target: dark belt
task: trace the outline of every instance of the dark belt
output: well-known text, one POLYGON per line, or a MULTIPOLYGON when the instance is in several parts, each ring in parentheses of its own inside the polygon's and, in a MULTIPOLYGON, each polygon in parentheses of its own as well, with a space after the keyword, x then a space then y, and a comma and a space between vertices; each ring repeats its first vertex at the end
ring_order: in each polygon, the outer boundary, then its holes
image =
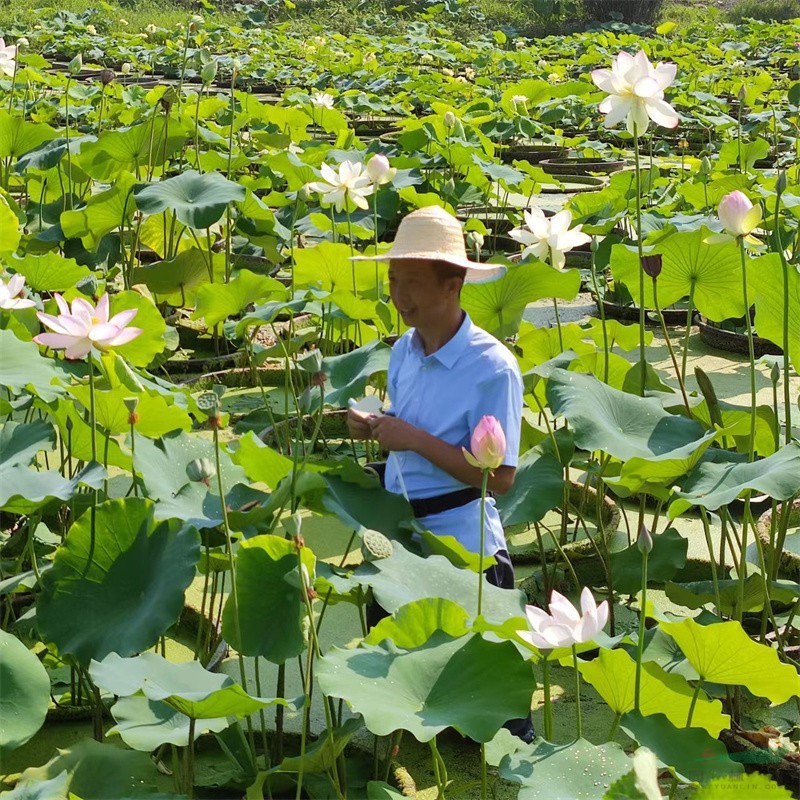
MULTIPOLYGON (((463 489, 427 498, 413 499, 409 501, 414 513, 415 517, 419 518, 438 513, 465 505, 470 502, 481 499, 481 490, 473 486, 463 489)), ((493 496, 490 491, 486 496, 493 496)))

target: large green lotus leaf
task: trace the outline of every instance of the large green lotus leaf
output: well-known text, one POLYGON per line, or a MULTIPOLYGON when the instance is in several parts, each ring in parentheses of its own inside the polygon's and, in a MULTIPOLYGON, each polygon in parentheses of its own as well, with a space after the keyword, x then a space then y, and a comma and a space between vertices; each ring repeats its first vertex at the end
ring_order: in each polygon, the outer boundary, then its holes
POLYGON ((499 279, 486 283, 466 284, 461 292, 462 306, 469 314, 473 322, 501 340, 517 333, 525 309, 530 303, 543 298, 555 297, 567 300, 575 299, 580 287, 580 273, 576 270, 559 271, 540 261, 536 260, 516 265, 507 262, 507 273, 499 279))
POLYGON ((800 373, 800 272, 791 265, 787 265, 788 274, 785 281, 779 254, 773 253, 752 261, 753 270, 748 270, 748 279, 754 287, 756 315, 755 325, 759 335, 768 339, 783 347, 784 343, 784 304, 788 298, 788 354, 796 372, 800 373))
POLYGON ((367 785, 367 800, 403 800, 404 795, 383 781, 370 781, 367 785))
MULTIPOLYGON (((275 535, 260 535, 241 542, 236 556, 236 569, 239 605, 237 622, 233 597, 229 596, 223 612, 223 630, 225 638, 239 652, 247 656, 260 656, 279 665, 303 652, 306 642, 303 625, 306 609, 300 586, 297 551, 292 541, 275 535)), ((312 585, 315 557, 307 547, 300 551, 312 585)))
MULTIPOLYGON (((670 579, 684 566, 688 550, 688 539, 684 537, 674 528, 670 527, 661 534, 652 536, 654 546, 648 557, 648 584, 661 583, 670 579)), ((613 578, 614 590, 621 594, 633 594, 641 589, 643 565, 643 557, 635 543, 624 550, 610 553, 610 567, 613 578)))
POLYGON ((52 450, 56 443, 55 430, 52 425, 42 420, 37 420, 31 423, 6 422, 0 428, 0 484, 4 479, 4 471, 14 465, 30 465, 40 450, 52 450))
POLYGON ((364 346, 345 354, 324 359, 322 369, 326 376, 324 391, 325 404, 340 408, 346 407, 349 399, 363 396, 367 382, 376 373, 388 371, 388 367, 391 348, 379 339, 364 346))
MULTIPOLYGON (((172 433, 154 441, 141 437, 137 438, 134 466, 138 475, 142 477, 149 497, 155 500, 168 499, 178 493, 189 481, 186 469, 189 463, 197 459, 209 459, 213 465, 215 461, 214 443, 208 439, 197 436, 191 436, 182 431, 172 433)), ((232 487, 236 484, 247 482, 247 476, 240 466, 233 464, 226 450, 222 450, 219 455, 224 488, 232 487)))
MULTIPOLYGON (((579 669, 584 679, 589 682, 615 713, 624 714, 635 709, 635 660, 624 650, 600 649, 598 658, 587 662, 579 662, 579 669)), ((640 713, 646 715, 664 713, 675 726, 685 727, 694 689, 681 674, 666 672, 657 662, 645 661, 642 665, 640 689, 640 713)), ((729 727, 730 718, 721 711, 722 706, 720 700, 708 700, 701 690, 696 702, 692 719, 692 726, 705 729, 711 736, 717 737, 721 731, 729 727)))
POLYGON ((389 641, 379 646, 368 645, 351 650, 333 648, 318 662, 317 675, 325 695, 344 698, 353 710, 363 715, 367 728, 376 735, 387 735, 398 729, 408 730, 418 741, 427 742, 447 727, 453 727, 479 743, 489 741, 506 720, 524 717, 529 711, 535 683, 530 666, 509 642, 489 642, 477 634, 453 639, 439 630, 422 647, 412 650, 398 649, 389 641))
POLYGON ((698 789, 696 793, 692 795, 692 800, 746 800, 792 800, 795 796, 790 790, 774 782, 768 775, 764 775, 757 772, 753 772, 739 776, 714 779, 698 789))
POLYGON ((265 275, 258 275, 246 269, 242 269, 230 283, 220 285, 208 283, 199 287, 196 297, 196 309, 192 316, 193 319, 203 319, 207 327, 211 328, 230 317, 237 315, 247 306, 272 295, 283 296, 287 289, 278 281, 265 275))
POLYGON ((186 132, 182 124, 173 118, 166 122, 163 116, 159 115, 154 118, 128 128, 121 128, 102 132, 95 141, 83 145, 78 162, 85 172, 98 181, 111 183, 120 174, 130 172, 137 173, 141 167, 162 165, 166 160, 177 152, 186 140, 186 132))
MULTIPOLYGON (((174 258, 133 269, 133 284, 141 283, 148 287, 158 299, 180 307, 193 305, 200 288, 210 282, 207 254, 194 247, 179 252, 174 258)), ((221 282, 224 278, 224 253, 212 253, 211 258, 215 281, 221 282)))
POLYGON ((291 756, 284 758, 282 762, 272 769, 270 773, 297 773, 302 769, 307 774, 322 773, 331 769, 333 764, 356 733, 364 727, 361 719, 352 718, 345 721, 341 726, 334 729, 332 737, 322 736, 314 744, 307 748, 303 756, 291 756))
POLYGON ((91 273, 87 267, 78 264, 74 259, 66 258, 55 252, 49 252, 42 255, 27 254, 20 258, 12 258, 10 264, 15 271, 25 277, 27 285, 35 291, 62 292, 71 288, 91 273))
MULTIPOLYGON (((691 609, 699 609, 708 604, 716 604, 716 594, 713 581, 698 581, 680 584, 669 582, 664 586, 666 595, 672 602, 691 609)), ((746 612, 756 612, 763 610, 766 599, 763 577, 759 574, 752 574, 744 580, 742 610, 746 612)), ((720 613, 729 616, 735 616, 739 605, 739 580, 730 579, 717 581, 721 604, 720 613)), ((796 599, 800 585, 786 581, 772 581, 770 588, 770 597, 773 602, 790 603, 796 599)))
MULTIPOLYGON (((52 416, 58 426, 61 439, 65 443, 69 442, 71 446, 72 458, 77 460, 90 461, 92 457, 91 443, 92 435, 92 430, 85 415, 72 398, 58 400, 52 412, 52 416)), ((118 441, 114 438, 105 439, 97 433, 98 457, 101 453, 105 463, 130 471, 131 460, 128 452, 123 452, 118 441)), ((141 436, 141 442, 146 440, 141 436)))
POLYGON ((44 123, 34 123, 23 120, 21 116, 12 116, 4 108, 0 113, 0 158, 18 157, 23 154, 58 136, 58 131, 44 123))
POLYGON ((110 744, 100 743, 92 739, 83 739, 67 749, 59 749, 58 754, 41 767, 30 767, 22 773, 18 787, 25 785, 35 787, 39 782, 50 781, 66 772, 69 777, 69 796, 89 800, 108 800, 112 798, 132 798, 141 794, 143 785, 153 778, 153 764, 148 754, 124 749, 110 744))
POLYGON ((504 526, 526 523, 539 522, 547 512, 562 504, 564 483, 562 466, 553 455, 535 450, 529 450, 520 459, 512 487, 507 493, 496 498, 497 509, 504 526))
POLYGON ((755 695, 768 698, 772 703, 781 704, 800 694, 800 677, 792 665, 780 662, 776 651, 770 647, 754 642, 746 633, 739 622, 732 621, 701 626, 690 617, 678 623, 660 622, 661 629, 675 640, 692 666, 704 682, 744 686, 755 695))
MULTIPOLYGON (((163 702, 151 700, 139 694, 120 698, 112 707, 111 712, 117 724, 107 731, 107 735, 119 735, 130 748, 145 752, 151 752, 163 744, 169 743, 184 747, 189 743, 190 718, 163 702)), ((195 726, 195 738, 206 732, 218 732, 227 728, 230 723, 227 717, 204 719, 195 726)))
POLYGON ((53 567, 42 576, 42 592, 37 601, 37 624, 43 638, 56 644, 61 654, 72 654, 79 663, 86 664, 92 659, 101 659, 111 652, 127 655, 149 649, 177 619, 183 608, 185 590, 194 578, 200 554, 200 538, 196 529, 182 525, 178 520, 154 521, 154 503, 138 497, 107 501, 97 507, 94 544, 91 540, 91 512, 87 511, 73 524, 55 556, 53 567))
MULTIPOLYGON (((723 447, 732 438, 738 452, 745 454, 749 451, 751 412, 750 406, 740 406, 717 399, 717 403, 725 433, 722 437, 723 447)), ((755 453, 760 456, 768 456, 776 452, 775 433, 775 413, 771 406, 759 405, 756 412, 755 453)), ((709 428, 713 427, 707 401, 705 400, 692 407, 692 417, 709 428)))
POLYGON ((115 653, 110 653, 100 662, 93 660, 90 666, 90 673, 95 683, 113 694, 125 696, 141 691, 147 699, 163 702, 191 719, 213 719, 230 716, 244 717, 268 705, 276 703, 288 705, 284 699, 258 698, 252 697, 227 674, 209 672, 196 661, 177 663, 171 662, 156 653, 150 652, 131 658, 122 658, 115 653))
POLYGON ((374 286, 374 266, 370 264, 369 269, 362 263, 349 261, 352 251, 347 244, 323 242, 314 247, 296 250, 294 272, 295 285, 300 288, 316 288, 330 293, 339 290, 353 291, 353 275, 355 270, 356 288, 367 290, 374 286))
POLYGON ((731 760, 723 743, 700 728, 676 726, 663 713, 644 716, 632 710, 623 716, 620 726, 630 737, 653 752, 662 763, 674 769, 687 782, 695 781, 704 783, 715 777, 741 775, 744 771, 742 765, 731 760))
POLYGON ((605 385, 594 376, 554 368, 547 382, 547 399, 554 414, 566 417, 573 431, 577 446, 588 451, 600 450, 624 461, 635 457, 648 460, 660 460, 686 457, 702 444, 709 435, 699 424, 682 416, 668 414, 656 398, 644 398, 614 389, 605 385))
POLYGON ((706 184, 699 180, 693 182, 687 181, 681 181, 678 191, 697 211, 702 211, 712 207, 716 207, 724 196, 737 190, 747 193, 750 188, 752 180, 749 176, 743 173, 733 173, 716 178, 706 184))
MULTIPOLYGON (((353 574, 353 579, 363 585, 371 586, 379 604, 391 613, 410 602, 431 597, 445 598, 459 604, 473 617, 477 612, 477 576, 470 570, 457 568, 442 556, 434 555, 423 557, 413 554, 395 540, 391 556, 371 562, 364 562, 353 574)), ((524 615, 525 595, 518 590, 501 589, 485 582, 483 589, 482 615, 489 623, 502 624, 511 618, 523 618, 517 629, 525 628, 524 615)))
POLYGON ((137 313, 129 326, 141 328, 143 332, 130 342, 119 347, 114 348, 118 354, 135 366, 147 366, 158 355, 164 351, 166 343, 165 336, 166 324, 161 314, 151 300, 135 291, 127 290, 112 295, 110 299, 110 314, 114 315, 124 310, 137 308, 137 313))
POLYGON ((2 689, 0 696, 0 752, 8 753, 26 742, 37 732, 44 722, 50 700, 50 679, 42 663, 20 640, 8 632, 0 630, 0 685, 2 689))
POLYGON ((228 180, 217 172, 201 174, 194 170, 187 170, 180 175, 145 185, 138 186, 135 191, 136 203, 139 209, 146 215, 158 214, 166 210, 174 211, 178 221, 195 230, 204 229, 219 221, 230 202, 245 199, 245 188, 237 183, 228 180))
POLYGON ((371 629, 364 640, 366 644, 377 645, 388 639, 392 641, 396 647, 408 650, 420 647, 429 640, 436 630, 440 630, 455 638, 465 635, 468 631, 468 615, 465 609, 454 601, 438 597, 430 597, 414 601, 401 607, 391 616, 383 619, 371 629))
MULTIPOLYGON (((96 137, 92 135, 70 137, 69 145, 66 138, 61 137, 47 141, 19 157, 14 168, 15 173, 24 174, 30 170, 37 170, 46 171, 57 166, 68 151, 75 157, 86 143, 95 141, 96 137)), ((77 166, 76 160, 72 163, 77 166)))
POLYGON ((123 172, 116 177, 112 186, 105 191, 92 195, 82 208, 62 212, 60 219, 61 229, 67 238, 80 238, 85 248, 90 251, 96 250, 102 237, 114 230, 130 223, 136 208, 132 195, 135 179, 133 173, 123 172))
POLYGON ((21 227, 20 222, 5 196, 0 193, 0 252, 7 253, 11 253, 17 250, 21 239, 21 227))
POLYGON ((526 744, 506 730, 501 730, 487 747, 487 762, 498 767, 501 778, 522 785, 517 800, 575 800, 580 797, 589 800, 601 798, 612 783, 631 769, 631 762, 619 744, 611 742, 597 746, 582 738, 565 745, 551 743, 539 738, 531 744, 526 744))
POLYGON ((260 441, 254 433, 250 431, 239 439, 239 446, 231 455, 231 460, 236 464, 242 467, 251 481, 261 482, 267 485, 270 489, 275 490, 283 479, 290 475, 294 465, 292 460, 260 441))
POLYGON ((673 519, 695 504, 713 511, 728 504, 746 490, 754 490, 778 500, 787 500, 800 490, 800 443, 792 441, 767 458, 744 463, 738 460, 725 462, 702 462, 682 481, 682 490, 674 493, 677 498, 669 505, 669 516, 673 519))
POLYGON ((238 322, 226 324, 225 333, 228 338, 241 338, 246 330, 251 327, 265 325, 275 321, 278 315, 286 311, 294 315, 306 312, 319 317, 322 317, 322 307, 319 303, 303 298, 290 301, 273 301, 256 306, 253 312, 244 315, 238 322))
MULTIPOLYGON (((186 410, 171 402, 165 396, 144 391, 137 393, 132 392, 125 386, 120 384, 113 389, 95 390, 95 407, 96 419, 99 426, 112 434, 126 433, 130 430, 129 413, 124 403, 125 398, 136 397, 138 401, 136 412, 139 417, 136 427, 136 433, 149 438, 158 437, 174 430, 191 430, 192 420, 186 410)), ((90 405, 90 388, 86 385, 74 385, 68 390, 87 410, 90 405)))
POLYGON ((81 486, 98 489, 108 477, 105 467, 96 462, 91 462, 71 478, 66 478, 57 470, 40 471, 21 464, 16 464, 3 471, 0 483, 0 508, 8 513, 21 514, 30 514, 54 500, 68 501, 78 493, 81 486))
MULTIPOLYGON (((704 226, 698 230, 672 233, 658 243, 647 253, 662 254, 662 271, 657 280, 659 307, 664 308, 689 295, 694 285, 694 306, 710 320, 718 321, 744 315, 740 255, 736 243, 710 245, 703 241, 711 234, 704 226)), ((637 250, 624 245, 616 245, 612 248, 611 269, 615 280, 625 284, 638 304, 640 264, 637 250)), ((644 293, 646 307, 654 308, 652 280, 645 276, 644 293)))
POLYGON ((48 404, 64 394, 63 387, 53 384, 56 378, 68 378, 64 371, 54 360, 43 357, 35 343, 18 339, 12 330, 0 330, 0 351, 2 355, 0 362, 0 384, 14 394, 18 394, 28 390, 48 404))

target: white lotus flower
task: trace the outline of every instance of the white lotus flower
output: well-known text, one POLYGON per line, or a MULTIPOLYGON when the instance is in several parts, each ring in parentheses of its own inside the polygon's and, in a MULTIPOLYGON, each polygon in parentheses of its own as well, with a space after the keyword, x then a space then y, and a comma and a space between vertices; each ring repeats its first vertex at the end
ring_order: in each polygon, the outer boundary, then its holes
POLYGON ((325 92, 315 92, 311 97, 311 104, 317 107, 333 109, 334 105, 334 96, 325 92))
POLYGON ((16 310, 33 307, 35 306, 35 301, 25 298, 26 293, 24 276, 20 274, 15 274, 9 279, 7 283, 0 278, 0 309, 7 310, 16 310))
POLYGON ((581 594, 581 614, 568 599, 556 591, 552 592, 549 607, 550 614, 535 606, 526 605, 525 610, 530 630, 519 632, 521 637, 539 649, 549 649, 565 647, 592 641, 603 628, 608 620, 608 603, 604 600, 598 607, 589 588, 585 586, 581 594))
POLYGON ((14 44, 6 46, 3 38, 0 38, 0 75, 13 76, 15 68, 15 63, 17 52, 17 48, 14 44))
POLYGON ((674 80, 677 68, 675 64, 660 61, 654 68, 643 50, 633 56, 623 51, 616 56, 610 69, 597 69, 591 73, 594 83, 609 95, 598 107, 606 116, 603 126, 610 129, 626 118, 627 130, 636 137, 646 132, 650 120, 666 128, 675 128, 680 120, 678 114, 664 99, 664 91, 674 80))
POLYGON ((525 227, 513 229, 508 235, 525 246, 521 254, 524 259, 529 253, 545 261, 549 255, 551 265, 557 269, 563 269, 565 262, 565 252, 579 246, 587 243, 591 240, 590 236, 582 232, 582 224, 570 229, 572 218, 571 211, 563 210, 548 219, 541 209, 535 207, 524 211, 525 227))
POLYGON ((322 203, 335 205, 337 211, 341 211, 346 207, 348 198, 358 207, 364 210, 368 210, 369 206, 366 197, 373 193, 375 187, 370 176, 366 171, 363 163, 346 160, 339 165, 338 173, 327 164, 322 164, 320 168, 324 181, 312 182, 306 185, 310 191, 322 194, 322 203))

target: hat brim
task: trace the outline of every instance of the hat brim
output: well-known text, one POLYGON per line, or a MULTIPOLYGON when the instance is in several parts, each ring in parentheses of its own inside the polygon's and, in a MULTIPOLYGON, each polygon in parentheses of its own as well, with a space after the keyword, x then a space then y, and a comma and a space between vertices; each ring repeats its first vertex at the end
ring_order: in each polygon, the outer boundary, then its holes
POLYGON ((405 253, 401 255, 394 255, 390 251, 382 254, 371 256, 362 255, 348 257, 353 261, 387 261, 394 259, 429 261, 442 261, 463 268, 467 271, 465 282, 472 283, 483 283, 492 281, 500 278, 507 272, 507 268, 503 265, 478 262, 465 258, 457 258, 432 251, 428 252, 405 253))

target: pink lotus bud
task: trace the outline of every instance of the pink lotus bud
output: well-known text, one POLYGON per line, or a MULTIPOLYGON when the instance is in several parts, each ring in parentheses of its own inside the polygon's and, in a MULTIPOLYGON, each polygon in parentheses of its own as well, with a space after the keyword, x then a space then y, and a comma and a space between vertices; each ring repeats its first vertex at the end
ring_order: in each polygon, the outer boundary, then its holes
POLYGON ((382 185, 391 181, 396 173, 396 169, 391 168, 388 160, 386 156, 379 153, 372 157, 366 166, 366 170, 369 176, 375 184, 382 185))
POLYGON ((737 190, 725 195, 720 202, 718 208, 718 216, 726 232, 735 237, 746 236, 752 232, 760 223, 762 215, 761 206, 754 206, 746 195, 742 192, 737 190))
POLYGON ((506 448, 506 439, 502 427, 496 418, 487 415, 482 417, 472 434, 470 443, 471 453, 462 447, 462 451, 468 463, 482 470, 493 470, 501 465, 505 456, 506 448))

